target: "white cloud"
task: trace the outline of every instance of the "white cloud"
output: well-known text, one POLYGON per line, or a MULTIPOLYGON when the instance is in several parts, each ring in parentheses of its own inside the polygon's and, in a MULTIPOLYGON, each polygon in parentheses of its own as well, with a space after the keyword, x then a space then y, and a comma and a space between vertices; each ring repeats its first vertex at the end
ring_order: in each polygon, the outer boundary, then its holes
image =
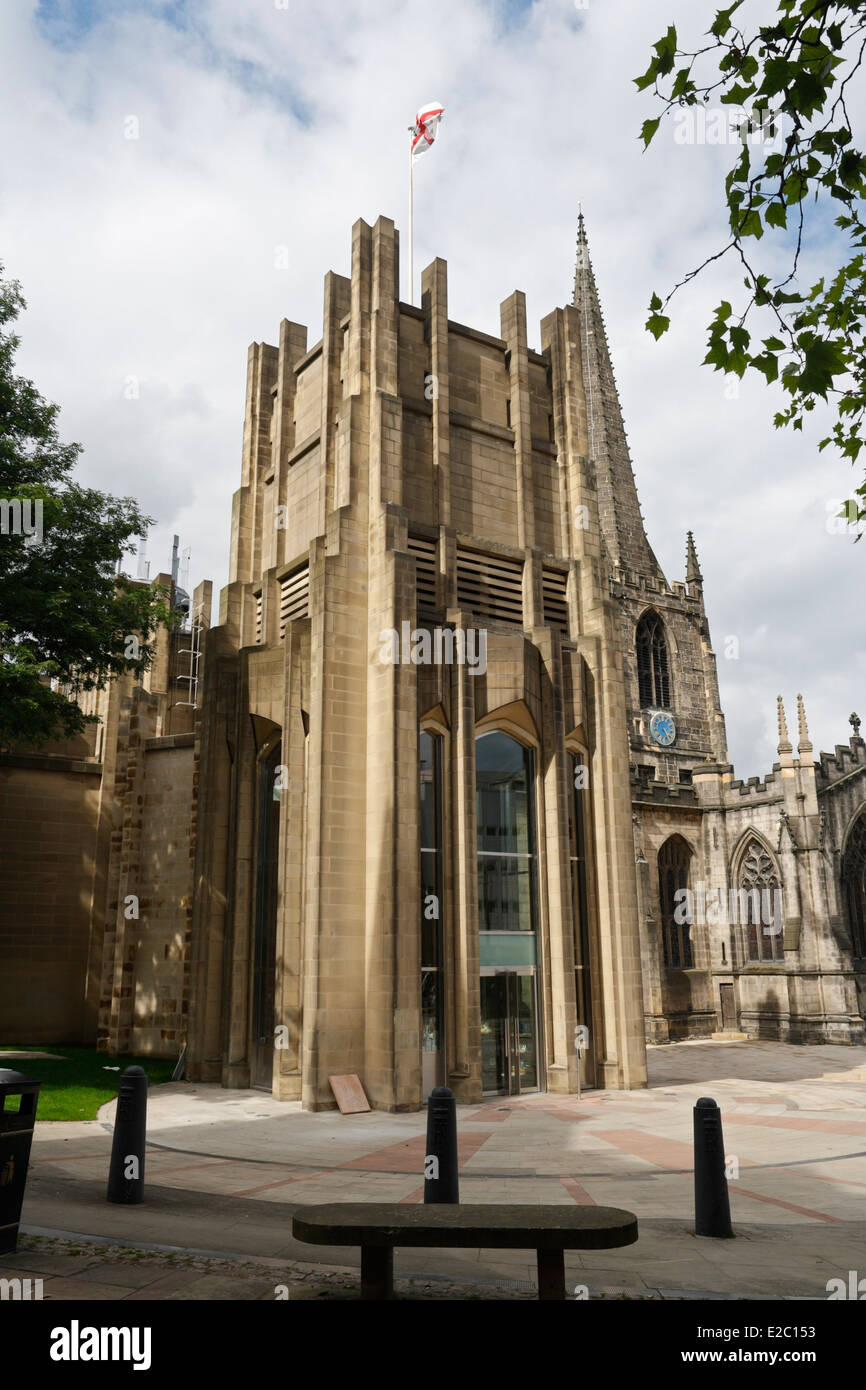
POLYGON ((846 738, 848 712, 863 702, 862 581, 866 551, 826 531, 827 500, 850 493, 853 471, 816 447, 818 428, 801 435, 771 430, 772 395, 748 380, 730 400, 722 377, 700 366, 709 311, 723 294, 735 295, 742 276, 734 264, 715 265, 675 303, 673 330, 656 346, 643 329, 646 303, 718 246, 725 232, 720 181, 730 150, 678 145, 663 127, 647 155, 636 136, 652 105, 631 83, 669 17, 698 34, 705 26, 693 0, 650 6, 643 0, 539 0, 532 5, 481 0, 324 0, 288 0, 188 0, 186 4, 19 0, 0 9, 5 91, 1 106, 0 254, 28 297, 19 364, 62 409, 63 434, 86 445, 80 473, 91 484, 134 495, 159 521, 148 546, 153 569, 167 567, 173 530, 192 548, 192 579, 226 577, 231 494, 238 484, 246 352, 250 340, 274 341, 283 315, 308 324, 311 343, 320 333, 323 274, 348 271, 351 223, 392 215, 406 237, 407 125, 419 103, 435 97, 447 105, 438 146, 416 170, 416 273, 437 254, 449 260, 450 316, 497 333, 500 302, 515 288, 526 290, 532 342, 541 316, 570 298, 578 198, 582 197, 649 537, 670 580, 683 575, 685 530, 696 532, 733 756, 740 776, 767 769, 775 756, 775 694, 804 691, 816 746, 846 738), (740 636, 740 660, 723 659, 723 638, 740 636), (287 269, 275 266, 276 247, 287 247, 287 269), (127 399, 130 376, 140 382, 139 399, 127 399))

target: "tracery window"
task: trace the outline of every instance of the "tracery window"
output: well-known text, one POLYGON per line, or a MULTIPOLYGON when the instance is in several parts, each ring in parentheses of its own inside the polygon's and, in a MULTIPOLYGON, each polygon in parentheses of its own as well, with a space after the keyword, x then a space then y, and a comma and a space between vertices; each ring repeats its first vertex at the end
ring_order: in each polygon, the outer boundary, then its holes
POLYGON ((681 919, 688 915, 683 906, 688 904, 681 891, 688 888, 689 866, 691 854, 688 844, 680 835, 672 835, 661 847, 658 855, 659 895, 664 963, 666 967, 676 969, 692 968, 693 962, 689 922, 681 919))
POLYGON ((750 961, 784 959, 781 906, 779 880, 771 857, 760 841, 752 838, 741 861, 738 898, 740 923, 746 927, 747 956, 750 961))
POLYGON ((852 950, 855 957, 866 958, 866 813, 861 813, 853 828, 843 857, 841 874, 843 895, 847 908, 852 940, 852 950))
POLYGON ((657 613, 651 612, 644 615, 637 627, 636 646, 640 708, 671 708, 668 648, 662 621, 657 613))

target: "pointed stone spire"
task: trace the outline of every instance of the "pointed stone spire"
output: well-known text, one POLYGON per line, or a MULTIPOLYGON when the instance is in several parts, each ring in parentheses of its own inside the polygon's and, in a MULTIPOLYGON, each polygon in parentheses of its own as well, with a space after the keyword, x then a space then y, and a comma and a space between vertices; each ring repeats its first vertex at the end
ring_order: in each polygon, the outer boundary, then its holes
POLYGON ((587 415, 587 445, 590 462, 596 473, 600 522, 608 556, 613 568, 631 570, 665 583, 664 576, 645 533, 600 303, 591 262, 583 210, 579 213, 573 303, 578 312, 583 381, 587 415))
POLYGON ((797 697, 798 715, 798 752, 801 756, 805 753, 811 753, 814 747, 810 741, 806 718, 803 696, 798 693, 797 697))
POLYGON ((688 530, 687 535, 686 568, 686 582, 690 596, 701 597, 703 578, 700 569, 692 532, 688 530))
POLYGON ((782 696, 778 695, 777 700, 778 732, 779 736, 777 749, 782 766, 793 766, 792 744, 790 742, 782 696))

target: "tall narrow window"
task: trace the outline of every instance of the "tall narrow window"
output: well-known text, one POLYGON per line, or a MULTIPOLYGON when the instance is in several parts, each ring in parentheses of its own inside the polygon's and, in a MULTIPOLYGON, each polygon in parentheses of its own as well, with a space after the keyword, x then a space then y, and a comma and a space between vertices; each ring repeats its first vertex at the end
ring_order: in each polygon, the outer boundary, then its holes
POLYGON ((442 995, 440 974, 442 961, 442 877, 441 776, 441 737, 422 730, 419 741, 420 761, 420 840, 422 911, 421 930, 422 1049, 426 1052, 439 1052, 441 1047, 441 1015, 442 995))
POLYGON ((853 828, 843 857, 841 874, 844 899, 847 907, 852 939, 852 950, 855 958, 866 958, 866 813, 861 813, 853 828))
POLYGON ((531 751, 503 732, 496 732, 478 737, 476 744, 479 920, 480 931, 496 932, 511 931, 533 932, 535 928, 535 853, 533 775, 534 759, 531 751))
POLYGON ((686 902, 681 891, 688 888, 689 864, 691 853, 685 840, 680 835, 673 835, 661 846, 658 856, 659 893, 664 964, 670 968, 692 968, 693 958, 689 922, 676 920, 686 916, 686 902))
POLYGON ((636 633, 636 646, 640 708, 669 708, 671 703, 668 650, 662 621, 658 614, 650 611, 641 619, 636 633))
POLYGON ((779 881, 771 857, 757 839, 752 839, 741 862, 739 880, 738 909, 741 923, 746 927, 747 956, 750 961, 769 960, 784 960, 781 924, 781 912, 778 908, 779 881))
POLYGON ((259 788, 257 870, 253 973, 253 1036, 256 1041, 273 1044, 276 957, 276 922, 277 914, 279 823, 281 779, 280 770, 281 742, 277 743, 261 760, 258 769, 259 788))
POLYGON ((591 990, 589 944, 589 918, 587 856, 587 833, 589 801, 588 770, 584 755, 570 753, 568 759, 570 783, 569 820, 570 856, 578 1022, 591 1025, 591 990))
POLYGON ((535 759, 531 750, 500 730, 476 737, 476 789, 482 1090, 513 1094, 538 1088, 541 1062, 536 969, 536 909, 535 759))

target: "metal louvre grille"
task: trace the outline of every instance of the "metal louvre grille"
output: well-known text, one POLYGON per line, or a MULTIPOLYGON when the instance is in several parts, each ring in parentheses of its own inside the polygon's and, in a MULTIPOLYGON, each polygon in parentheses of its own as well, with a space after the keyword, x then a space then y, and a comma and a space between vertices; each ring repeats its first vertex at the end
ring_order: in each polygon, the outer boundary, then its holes
POLYGON ((559 627, 567 637, 569 630, 568 608, 566 596, 568 575, 559 571, 542 569, 542 587, 544 618, 545 625, 559 627))
POLYGON ((409 536, 408 541, 408 551, 415 556, 417 605, 419 609, 436 610, 436 579, 437 547, 436 542, 424 538, 409 536))
POLYGON ((522 562, 465 550, 457 550, 457 575, 458 605, 471 611, 480 617, 523 627, 522 579, 522 562))
POLYGON ((260 644, 262 640, 263 630, 263 603, 262 594, 255 595, 256 610, 255 611, 255 640, 256 644, 260 644))
POLYGON ((284 639, 286 627, 289 622, 309 616, 309 566, 305 565, 280 581, 280 640, 284 639))

